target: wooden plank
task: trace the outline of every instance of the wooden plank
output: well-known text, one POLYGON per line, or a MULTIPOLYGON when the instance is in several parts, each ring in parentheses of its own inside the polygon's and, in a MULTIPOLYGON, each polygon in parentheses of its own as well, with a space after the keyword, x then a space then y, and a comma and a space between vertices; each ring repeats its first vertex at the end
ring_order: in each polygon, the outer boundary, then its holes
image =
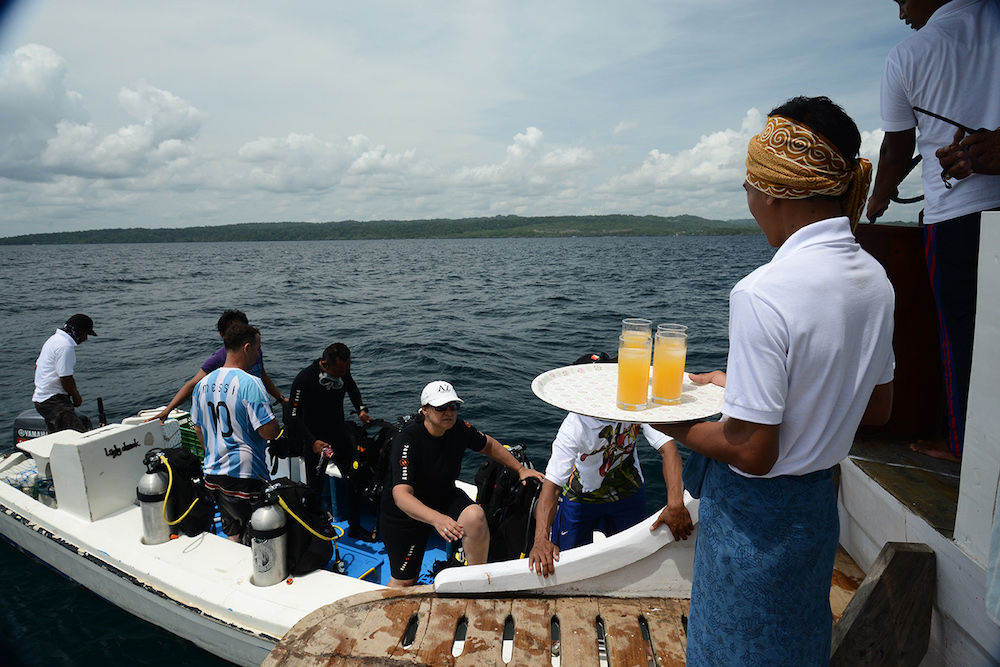
POLYGON ((378 657, 383 658, 403 652, 402 643, 404 632, 411 617, 418 612, 425 601, 419 598, 405 598, 385 601, 371 605, 371 609, 362 623, 354 628, 345 627, 343 631, 355 633, 356 642, 350 655, 358 657, 378 657))
POLYGON ((864 573, 842 547, 838 546, 832 578, 830 600, 834 623, 838 622, 847 606, 865 577, 864 573))
POLYGON ((648 665, 649 661, 639 625, 639 606, 633 601, 613 599, 602 599, 599 603, 600 615, 605 627, 605 639, 609 665, 648 665))
POLYGON ((953 534, 958 500, 958 478, 908 466, 900 466, 874 461, 867 461, 856 459, 856 464, 901 502, 928 522, 939 532, 950 538, 953 534))
POLYGON ((648 624, 653 651, 659 666, 664 667, 683 666, 685 662, 686 646, 686 633, 683 623, 689 608, 689 600, 645 598, 640 601, 642 614, 648 624))
POLYGON ((419 646, 414 646, 421 664, 447 666, 454 665, 455 661, 452 651, 455 639, 455 632, 459 619, 466 615, 468 600, 460 598, 453 599, 435 598, 432 603, 427 624, 427 629, 419 646))
POLYGON ((511 603, 510 599, 469 599, 465 614, 469 621, 464 650, 455 660, 455 666, 485 667, 493 665, 504 665, 501 656, 504 621, 510 612, 511 603))
POLYGON ((919 666, 928 648, 936 572, 936 554, 929 546, 921 544, 889 542, 884 547, 833 631, 831 666, 863 667, 890 664, 902 667, 919 666))
POLYGON ((510 612, 515 622, 514 632, 513 653, 508 664, 520 666, 551 666, 551 619, 555 612, 555 604, 552 600, 544 598, 536 599, 513 599, 510 612))
POLYGON ((586 666, 599 664, 596 625, 596 618, 599 612, 599 606, 594 598, 556 598, 556 615, 559 621, 561 641, 561 664, 568 666, 586 666))

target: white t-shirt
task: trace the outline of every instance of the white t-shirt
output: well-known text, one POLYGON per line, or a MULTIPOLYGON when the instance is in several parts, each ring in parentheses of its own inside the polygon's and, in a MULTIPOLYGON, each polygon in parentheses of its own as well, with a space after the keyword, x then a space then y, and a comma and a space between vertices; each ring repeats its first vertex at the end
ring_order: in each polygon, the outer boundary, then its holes
POLYGON ((75 351, 77 344, 69 334, 59 328, 44 344, 37 359, 34 378, 35 388, 32 398, 32 402, 42 402, 58 394, 67 394, 59 378, 72 376, 76 360, 75 351))
POLYGON ((547 479, 564 488, 568 499, 589 502, 610 502, 632 494, 642 487, 643 481, 636 445, 639 433, 643 434, 654 449, 658 450, 671 438, 647 425, 605 421, 570 412, 564 419, 553 443, 551 456, 547 465, 545 475, 547 479))
POLYGON ((780 424, 778 460, 766 477, 790 474, 801 475, 831 467, 847 456, 874 386, 892 381, 895 360, 892 348, 894 292, 882 266, 856 243, 845 216, 812 223, 796 232, 778 249, 772 260, 739 281, 730 294, 730 341, 723 415, 761 424, 780 424))
POLYGON ((952 0, 935 11, 925 26, 892 49, 886 61, 881 85, 881 111, 883 128, 887 133, 917 128, 917 146, 922 159, 922 179, 924 192, 925 222, 929 224, 994 208, 1000 205, 1000 175, 974 174, 960 181, 952 180, 952 189, 945 188, 935 150, 952 143, 956 127, 913 110, 914 106, 942 115, 973 129, 995 129, 1000 127, 1000 4, 995 0, 952 0))

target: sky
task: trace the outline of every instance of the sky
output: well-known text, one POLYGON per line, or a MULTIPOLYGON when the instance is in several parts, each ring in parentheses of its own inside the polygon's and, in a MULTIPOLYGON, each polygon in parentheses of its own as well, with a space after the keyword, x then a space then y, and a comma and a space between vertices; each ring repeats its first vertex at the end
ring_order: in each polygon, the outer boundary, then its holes
MULTIPOLYGON (((500 215, 691 214, 720 220, 749 218, 743 184, 746 144, 773 108, 794 95, 827 95, 846 109, 862 131, 862 155, 876 161, 880 141, 879 84, 886 53, 909 34, 892 0, 794 0, 546 1, 269 1, 0 0, 0 235, 126 227, 178 227, 255 222, 451 218, 500 215)), ((893 206, 887 219, 915 220, 920 205, 893 206)), ((915 177, 901 187, 906 195, 920 192, 915 177)))

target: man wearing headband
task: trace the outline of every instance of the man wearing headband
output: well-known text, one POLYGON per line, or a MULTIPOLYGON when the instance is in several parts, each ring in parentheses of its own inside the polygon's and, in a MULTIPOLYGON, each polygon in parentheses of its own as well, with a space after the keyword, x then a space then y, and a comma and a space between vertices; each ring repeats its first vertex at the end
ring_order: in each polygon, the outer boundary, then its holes
MULTIPOLYGON (((891 410, 893 366, 893 292, 882 266, 858 245, 851 232, 867 195, 870 165, 856 157, 861 142, 857 127, 841 108, 828 99, 798 97, 771 111, 765 129, 749 142, 745 188, 750 211, 777 252, 769 262, 741 280, 730 294, 730 349, 726 371, 690 376, 697 383, 713 382, 726 387, 722 421, 655 426, 694 450, 691 461, 705 463, 700 485, 700 505, 687 644, 687 665, 731 664, 736 656, 754 655, 764 664, 828 665, 832 623, 829 594, 839 529, 832 468, 848 454, 859 423, 885 423, 891 410)), ((685 477, 686 487, 697 488, 699 481, 685 477)))
POLYGON ((898 0, 899 18, 916 31, 889 52, 881 79, 881 125, 885 132, 867 215, 871 220, 883 214, 902 179, 908 174, 915 146, 922 159, 924 254, 938 315, 939 351, 944 391, 947 441, 913 444, 913 450, 954 461, 961 458, 971 368, 976 309, 978 259, 981 211, 1000 208, 1000 175, 983 162, 988 146, 997 147, 998 132, 965 131, 941 119, 914 110, 918 107, 972 129, 995 130, 1000 124, 1000 3, 994 0, 898 0), (959 170, 956 176, 968 176, 952 182, 948 171, 943 171, 935 151, 943 146, 945 155, 958 153, 968 158, 967 166, 978 165, 977 174, 959 170))
POLYGON ((82 400, 73 375, 76 358, 76 347, 86 341, 89 336, 95 336, 93 320, 85 314, 75 314, 45 342, 36 361, 34 380, 35 388, 32 399, 36 409, 44 417, 49 434, 68 429, 84 432, 88 429, 73 408, 82 406, 82 400))
MULTIPOLYGON (((341 342, 328 345, 321 357, 299 372, 292 384, 285 423, 291 434, 300 443, 307 474, 307 483, 323 498, 322 490, 327 479, 324 466, 320 466, 321 455, 325 450, 332 453, 333 459, 345 475, 353 453, 346 450, 344 403, 345 396, 349 397, 363 424, 368 424, 370 418, 359 389, 351 374, 351 354, 349 348, 341 342)), ((362 529, 360 521, 361 492, 347 477, 334 481, 338 516, 347 518, 349 525, 349 536, 370 540, 372 532, 362 529)))

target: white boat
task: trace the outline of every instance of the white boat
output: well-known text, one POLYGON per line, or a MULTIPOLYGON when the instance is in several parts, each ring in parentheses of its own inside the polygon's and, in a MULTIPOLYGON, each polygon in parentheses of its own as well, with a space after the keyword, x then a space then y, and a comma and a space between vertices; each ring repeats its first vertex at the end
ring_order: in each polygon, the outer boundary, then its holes
MULTIPOLYGON (((123 424, 106 426, 86 433, 64 431, 19 443, 20 451, 0 460, 0 478, 11 478, 28 465, 51 479, 57 501, 43 493, 37 499, 10 484, 0 483, 0 536, 112 603, 227 660, 243 665, 259 665, 280 639, 297 622, 312 611, 355 594, 383 590, 379 584, 327 571, 318 571, 267 587, 253 585, 251 550, 215 534, 183 535, 159 545, 144 545, 141 512, 136 500, 136 483, 145 470, 142 461, 147 451, 165 445, 162 425, 133 418, 123 424)), ((524 560, 477 567, 444 569, 435 582, 443 590, 466 590, 480 586, 483 576, 492 581, 491 590, 552 587, 553 591, 600 591, 620 588, 652 595, 689 596, 693 542, 675 543, 665 527, 650 534, 648 523, 604 541, 602 548, 586 547, 566 552, 555 576, 545 582, 528 571, 524 560)), ((698 502, 688 498, 693 516, 698 502)))
POLYGON ((893 494, 866 471, 864 457, 854 456, 843 462, 840 493, 841 545, 866 572, 886 542, 927 543, 936 554, 936 580, 928 650, 922 664, 967 666, 1000 664, 1000 627, 987 616, 985 605, 987 569, 991 535, 1000 488, 1000 383, 1000 302, 996 296, 1000 288, 1000 212, 983 213, 980 248, 977 318, 966 430, 953 532, 934 525, 912 507, 904 493, 893 494))
MULTIPOLYGON (((223 658, 244 665, 259 665, 285 633, 304 617, 330 603, 366 598, 385 590, 380 585, 323 570, 266 588, 251 584, 251 550, 212 534, 178 538, 159 545, 143 545, 140 511, 134 497, 145 451, 164 445, 162 430, 157 422, 114 425, 86 433, 61 432, 20 444, 22 451, 0 460, 0 477, 11 474, 31 456, 38 470, 51 473, 59 506, 43 494, 40 501, 7 484, 0 484, 0 535, 112 603, 223 658)), ((1000 383, 1000 308, 994 295, 1000 287, 1000 213, 984 214, 981 243, 978 317, 966 436, 954 531, 941 531, 867 472, 863 458, 855 455, 842 463, 840 495, 841 545, 865 571, 870 568, 886 541, 927 543, 937 555, 937 573, 929 645, 922 665, 970 665, 1000 664, 1000 628, 987 617, 984 604, 990 538, 1000 487, 1000 452, 994 435, 1000 431, 997 388, 1000 383)), ((495 595, 614 596, 641 598, 689 598, 694 540, 676 543, 665 528, 649 533, 650 520, 606 540, 563 553, 553 576, 544 580, 528 571, 524 560, 444 570, 434 579, 434 593, 471 597, 495 595)), ((697 501, 686 496, 688 508, 697 520, 697 501)))

